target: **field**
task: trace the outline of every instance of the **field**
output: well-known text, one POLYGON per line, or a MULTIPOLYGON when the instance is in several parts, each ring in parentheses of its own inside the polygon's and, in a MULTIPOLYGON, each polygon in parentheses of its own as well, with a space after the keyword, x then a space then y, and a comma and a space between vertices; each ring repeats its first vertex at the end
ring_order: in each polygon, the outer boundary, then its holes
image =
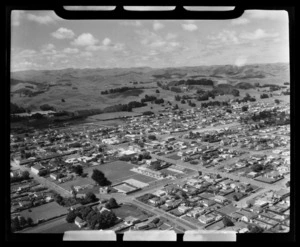
POLYGON ((120 207, 112 210, 116 215, 116 216, 121 218, 123 219, 129 216, 131 216, 139 218, 147 218, 153 215, 148 215, 141 210, 137 207, 133 205, 128 204, 124 204, 120 207))
POLYGON ((39 231, 39 233, 64 233, 66 231, 75 231, 73 230, 77 231, 81 229, 79 228, 78 227, 78 226, 73 223, 69 223, 65 222, 63 223, 62 223, 56 226, 53 226, 53 227, 43 231, 39 231))
POLYGON ((89 174, 88 176, 90 177, 94 169, 97 169, 103 172, 108 179, 109 180, 114 184, 130 178, 133 178, 139 180, 139 181, 147 183, 151 181, 156 180, 155 179, 138 174, 134 172, 133 172, 129 170, 135 166, 123 161, 115 161, 110 163, 102 165, 95 166, 84 169, 84 173, 85 172, 89 174))
POLYGON ((31 208, 32 213, 27 210, 20 212, 20 215, 26 217, 24 218, 30 217, 34 220, 32 221, 36 221, 39 219, 46 219, 63 214, 68 212, 67 209, 59 205, 55 202, 51 202, 40 206, 31 208))

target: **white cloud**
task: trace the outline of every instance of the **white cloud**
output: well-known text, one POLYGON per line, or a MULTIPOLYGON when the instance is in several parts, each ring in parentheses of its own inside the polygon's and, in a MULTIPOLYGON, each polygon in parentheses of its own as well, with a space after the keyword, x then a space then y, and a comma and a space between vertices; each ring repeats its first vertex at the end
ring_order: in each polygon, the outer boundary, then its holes
POLYGON ((20 21, 23 17, 24 15, 24 11, 20 10, 13 10, 11 13, 11 24, 14 26, 18 26, 20 25, 20 21))
POLYGON ((105 38, 102 42, 102 44, 106 46, 110 44, 111 42, 112 41, 108 38, 105 38))
POLYGON ((98 43, 98 41, 92 34, 88 33, 84 33, 82 34, 75 39, 75 40, 71 42, 72 45, 79 46, 93 46, 98 43))
POLYGON ((43 15, 39 15, 31 14, 32 13, 27 14, 27 18, 28 20, 36 22, 40 24, 47 24, 54 23, 58 20, 62 20, 52 12, 48 13, 50 14, 43 15))
POLYGON ((213 46, 218 47, 219 45, 223 46, 224 45, 236 44, 240 44, 240 41, 236 35, 236 33, 235 31, 227 30, 222 30, 221 32, 216 35, 212 36, 210 35, 209 34, 208 39, 212 40, 209 45, 213 47, 213 46))
POLYGON ((81 57, 92 57, 93 54, 91 52, 85 51, 86 52, 82 52, 78 55, 81 57))
POLYGON ((237 18, 239 19, 235 19, 230 22, 234 25, 242 25, 246 24, 250 22, 248 19, 244 18, 237 18))
POLYGON ((137 27, 142 26, 142 25, 141 21, 133 20, 131 21, 120 21, 120 25, 127 26, 133 26, 137 27))
POLYGON ((72 54, 78 53, 80 51, 76 48, 68 48, 70 47, 66 48, 62 51, 65 53, 72 54))
POLYGON ((182 28, 185 30, 190 31, 194 31, 198 29, 197 25, 192 23, 187 23, 189 24, 182 24, 182 28))
POLYGON ((248 40, 256 40, 266 38, 274 38, 279 36, 279 33, 267 33, 263 30, 261 29, 257 29, 257 30, 251 33, 252 32, 245 32, 240 35, 240 38, 248 40))
POLYGON ((49 43, 50 44, 46 44, 42 46, 41 50, 41 54, 44 55, 52 55, 57 53, 55 49, 55 46, 53 44, 49 43))
POLYGON ((51 34, 54 37, 58 39, 72 39, 75 35, 73 31, 69 29, 61 27, 62 28, 60 28, 51 34))
POLYGON ((154 21, 153 25, 153 29, 156 31, 164 28, 165 26, 161 23, 157 21, 154 21))
POLYGON ((287 21, 288 20, 288 16, 286 11, 280 10, 275 11, 273 10, 246 10, 245 13, 248 17, 255 19, 260 19, 277 20, 283 20, 287 21))
POLYGON ((178 35, 171 33, 169 33, 165 36, 166 40, 170 40, 176 38, 177 36, 178 35))

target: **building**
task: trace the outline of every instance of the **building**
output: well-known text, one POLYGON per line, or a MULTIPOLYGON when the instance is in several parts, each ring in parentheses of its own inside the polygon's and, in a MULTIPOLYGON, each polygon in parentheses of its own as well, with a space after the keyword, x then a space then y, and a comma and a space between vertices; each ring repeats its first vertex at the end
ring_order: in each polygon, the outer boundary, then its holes
POLYGON ((39 164, 37 164, 33 166, 32 165, 31 170, 34 174, 38 175, 43 171, 47 169, 39 164))
POLYGON ((99 193, 102 194, 108 194, 109 190, 110 189, 106 186, 104 187, 100 187, 99 189, 99 193))
POLYGON ((81 218, 77 216, 75 219, 75 224, 80 228, 84 227, 87 223, 81 219, 81 218))
POLYGON ((211 215, 201 215, 198 219, 201 223, 206 224, 210 223, 215 221, 215 216, 211 215))

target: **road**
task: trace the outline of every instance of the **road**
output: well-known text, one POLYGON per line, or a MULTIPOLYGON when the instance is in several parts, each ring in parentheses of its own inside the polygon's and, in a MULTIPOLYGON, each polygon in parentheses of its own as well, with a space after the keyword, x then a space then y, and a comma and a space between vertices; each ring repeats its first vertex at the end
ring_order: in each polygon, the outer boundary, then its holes
POLYGON ((65 189, 50 181, 43 177, 41 177, 33 173, 30 168, 25 167, 20 165, 18 160, 15 160, 11 162, 11 165, 23 171, 28 171, 33 178, 41 184, 50 189, 52 189, 64 197, 70 197, 73 195, 69 191, 65 189))

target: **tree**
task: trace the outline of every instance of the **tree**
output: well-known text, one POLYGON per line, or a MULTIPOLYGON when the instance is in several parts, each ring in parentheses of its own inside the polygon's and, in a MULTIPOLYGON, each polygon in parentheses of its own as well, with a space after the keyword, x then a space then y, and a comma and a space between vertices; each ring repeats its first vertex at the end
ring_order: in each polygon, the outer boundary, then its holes
POLYGON ((85 219, 86 221, 86 219, 88 215, 92 210, 92 208, 90 207, 85 207, 82 212, 81 215, 84 221, 85 219))
POLYGON ((59 204, 61 204, 63 200, 63 197, 61 195, 57 194, 54 195, 54 200, 59 204))
POLYGON ((73 211, 75 210, 73 210, 69 212, 66 217, 66 221, 69 223, 73 223, 74 222, 76 217, 77 217, 77 214, 73 211))
POLYGON ((82 175, 83 171, 83 169, 81 165, 78 165, 73 167, 73 171, 78 175, 82 175))
POLYGON ((119 206, 115 199, 116 198, 110 198, 109 200, 105 205, 106 208, 110 209, 117 208, 119 206))
POLYGON ((245 111, 243 112, 248 111, 248 107, 249 106, 245 105, 242 107, 242 111, 245 111))
POLYGON ((95 170, 94 168, 93 173, 91 177, 98 185, 103 186, 109 185, 110 183, 105 176, 104 173, 96 169, 95 170))
POLYGON ((65 98, 64 100, 62 97, 61 102, 65 102, 65 98))
POLYGON ((104 211, 100 214, 99 221, 99 229, 105 229, 114 225, 117 219, 116 215, 111 211, 104 211))
POLYGON ((88 202, 93 202, 97 201, 97 198, 95 194, 91 192, 87 192, 89 193, 86 193, 85 198, 88 202))
POLYGON ((174 107, 175 110, 179 109, 179 108, 177 103, 174 107))
POLYGON ((20 226, 23 227, 27 225, 27 221, 26 220, 22 215, 19 219, 20 226))
POLYGON ((34 225, 33 224, 33 219, 30 217, 28 217, 27 220, 27 224, 30 226, 34 225))
POLYGON ((237 196, 237 195, 233 195, 233 199, 236 201, 240 201, 239 200, 237 196))
POLYGON ((252 170, 255 172, 259 172, 263 170, 263 165, 259 164, 255 164, 254 166, 253 164, 252 170))
POLYGON ((181 101, 182 104, 185 104, 186 102, 183 98, 181 101))
POLYGON ((157 88, 156 93, 160 93, 160 92, 157 88))
POLYGON ((20 218, 16 217, 12 219, 11 222, 11 228, 12 232, 14 232, 20 230, 21 228, 20 224, 19 219, 20 218))
POLYGON ((229 227, 230 226, 234 226, 234 224, 228 217, 224 217, 222 221, 223 221, 224 226, 229 227))
POLYGON ((279 99, 275 99, 274 101, 276 104, 280 104, 280 100, 279 99))
POLYGON ((290 187, 290 181, 287 181, 286 186, 286 187, 290 187))
POLYGON ((239 97, 240 95, 240 94, 239 90, 236 89, 232 89, 232 90, 231 94, 236 97, 239 97))
POLYGON ((22 178, 24 179, 28 179, 30 175, 31 174, 27 171, 23 171, 22 174, 22 178))
POLYGON ((248 225, 249 233, 261 233, 263 230, 264 229, 258 226, 256 226, 248 225))
POLYGON ((156 140, 156 136, 154 135, 150 135, 149 134, 148 139, 152 140, 156 140))

